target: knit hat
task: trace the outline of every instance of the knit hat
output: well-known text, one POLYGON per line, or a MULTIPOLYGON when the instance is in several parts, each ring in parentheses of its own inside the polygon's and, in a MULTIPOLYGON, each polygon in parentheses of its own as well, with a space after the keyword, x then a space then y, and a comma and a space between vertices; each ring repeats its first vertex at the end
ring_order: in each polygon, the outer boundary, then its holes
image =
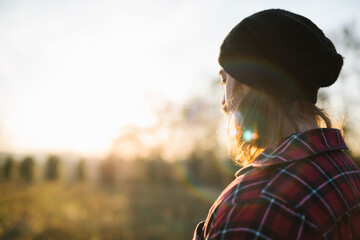
POLYGON ((285 10, 277 9, 268 9, 254 14, 242 20, 239 24, 234 27, 224 40, 221 46, 218 60, 223 69, 235 79, 242 83, 275 96, 292 100, 303 100, 316 103, 317 99, 317 93, 320 87, 326 87, 332 85, 337 79, 343 64, 343 57, 336 50, 333 44, 313 22, 304 17, 285 10))

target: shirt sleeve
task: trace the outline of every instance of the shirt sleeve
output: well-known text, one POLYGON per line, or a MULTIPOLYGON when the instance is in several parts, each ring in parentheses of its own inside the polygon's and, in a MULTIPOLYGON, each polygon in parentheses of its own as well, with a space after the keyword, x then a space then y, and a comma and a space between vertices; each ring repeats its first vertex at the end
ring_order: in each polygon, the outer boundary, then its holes
POLYGON ((274 199, 260 198, 252 201, 243 202, 236 204, 221 204, 217 210, 212 222, 207 226, 205 226, 206 230, 203 233, 203 239, 211 240, 260 239, 322 239, 316 225, 309 221, 306 216, 293 210, 289 207, 274 199))

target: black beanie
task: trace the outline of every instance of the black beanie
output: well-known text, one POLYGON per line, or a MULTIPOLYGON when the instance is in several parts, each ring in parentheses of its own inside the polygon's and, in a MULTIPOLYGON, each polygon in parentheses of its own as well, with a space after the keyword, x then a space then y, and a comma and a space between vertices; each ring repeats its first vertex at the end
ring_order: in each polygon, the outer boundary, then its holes
POLYGON ((313 22, 302 16, 280 9, 271 9, 256 13, 242 20, 239 24, 234 27, 224 40, 220 48, 219 63, 225 71, 238 81, 252 87, 268 93, 279 98, 286 98, 292 100, 303 100, 316 103, 317 99, 317 93, 320 87, 326 87, 332 85, 337 79, 343 64, 343 57, 337 53, 333 44, 313 22))

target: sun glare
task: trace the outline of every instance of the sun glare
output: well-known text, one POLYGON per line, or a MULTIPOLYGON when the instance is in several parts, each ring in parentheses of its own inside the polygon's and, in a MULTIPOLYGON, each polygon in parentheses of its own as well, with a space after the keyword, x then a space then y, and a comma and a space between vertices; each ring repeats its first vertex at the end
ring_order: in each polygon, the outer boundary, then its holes
MULTIPOLYGON (((154 123, 153 103, 162 104, 162 97, 178 103, 195 95, 207 94, 204 90, 218 67, 216 61, 219 46, 226 31, 226 25, 232 25, 229 19, 217 14, 225 5, 220 1, 211 1, 205 5, 200 1, 170 1, 162 0, 154 2, 140 1, 84 1, 20 1, 5 1, 1 3, 0 26, 1 32, 0 45, 0 135, 1 151, 7 152, 56 151, 75 151, 87 153, 97 153, 106 151, 121 133, 123 127, 129 124, 148 126, 154 123)), ((241 13, 232 14, 237 21, 240 16, 251 10, 246 6, 241 13)), ((241 133, 246 135, 246 139, 257 138, 253 133, 241 133)))
MULTIPOLYGON (((13 47, 0 50, 8 58, 0 60, 0 70, 5 80, 10 81, 2 90, 8 101, 0 106, 2 121, 8 136, 5 152, 28 152, 41 150, 74 151, 85 153, 98 153, 107 151, 113 140, 120 134, 122 127, 130 123, 142 126, 151 125, 154 120, 147 97, 148 94, 155 94, 168 85, 163 82, 168 80, 155 69, 157 56, 153 54, 151 67, 148 58, 154 50, 147 46, 157 39, 148 39, 147 44, 141 44, 142 33, 132 30, 142 21, 131 16, 131 12, 121 14, 102 5, 90 4, 81 11, 81 15, 72 14, 75 10, 61 6, 55 11, 42 5, 44 12, 32 6, 20 6, 18 10, 10 14, 12 23, 12 29, 4 27, 5 45, 13 47), (25 11, 30 20, 24 22, 18 15, 25 11)), ((125 5, 121 7, 133 9, 125 5)))

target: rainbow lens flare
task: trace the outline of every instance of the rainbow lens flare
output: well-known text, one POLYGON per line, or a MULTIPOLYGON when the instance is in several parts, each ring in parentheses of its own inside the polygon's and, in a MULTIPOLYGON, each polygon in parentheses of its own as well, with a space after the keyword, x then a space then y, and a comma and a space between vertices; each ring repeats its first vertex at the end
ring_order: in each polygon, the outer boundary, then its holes
POLYGON ((256 139, 258 137, 257 134, 249 130, 245 130, 243 133, 242 138, 243 136, 243 139, 247 142, 251 142, 251 141, 256 139))

